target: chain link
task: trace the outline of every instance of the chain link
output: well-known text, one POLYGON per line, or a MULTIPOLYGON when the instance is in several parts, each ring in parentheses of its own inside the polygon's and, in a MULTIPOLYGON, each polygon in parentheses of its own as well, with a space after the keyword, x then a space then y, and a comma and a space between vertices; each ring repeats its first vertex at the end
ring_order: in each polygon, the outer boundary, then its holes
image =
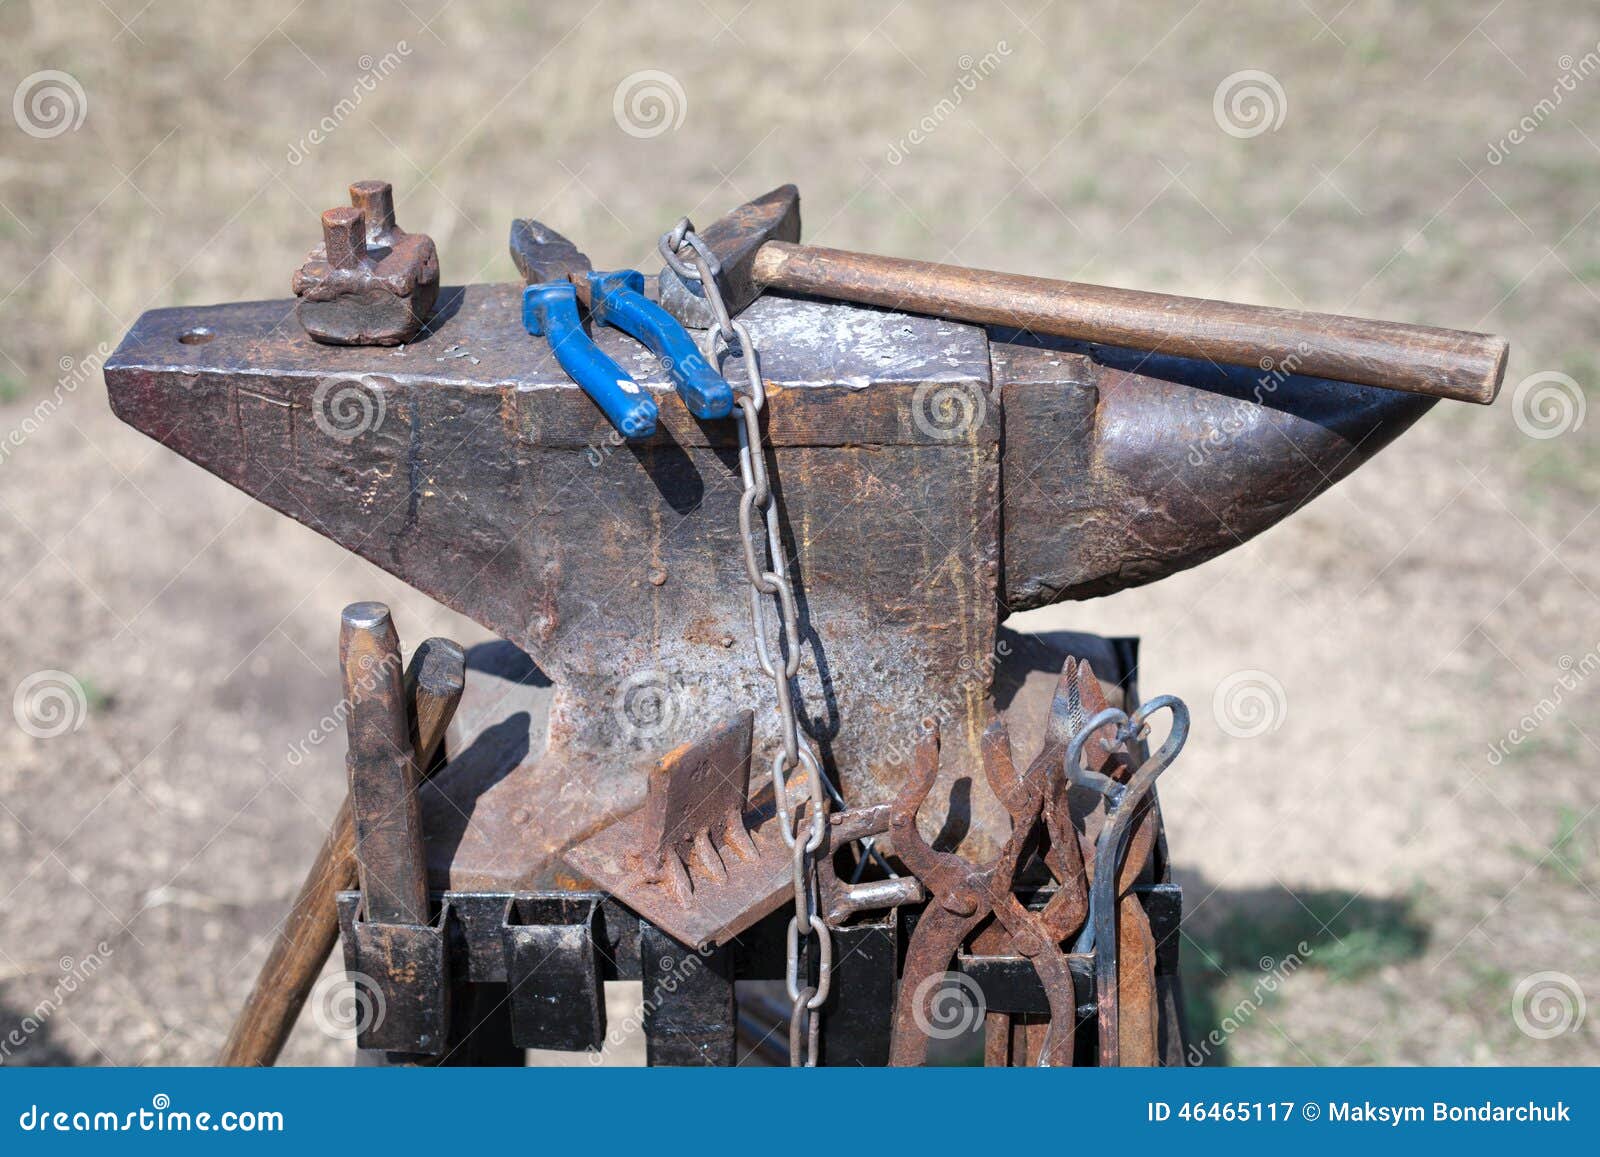
POLYGON ((738 510, 738 525, 749 592, 753 641, 760 669, 773 683, 779 716, 781 745, 773 757, 771 776, 781 834, 793 854, 793 912, 787 931, 786 989, 791 1002, 789 1042, 791 1065, 817 1065, 821 1008, 830 992, 833 953, 830 931, 819 913, 817 874, 813 858, 825 837, 828 799, 821 769, 809 746, 801 741, 791 686, 800 664, 797 609, 782 546, 776 507, 762 447, 760 416, 766 401, 755 344, 743 322, 732 319, 715 279, 720 269, 715 257, 685 217, 659 240, 658 249, 669 267, 686 282, 698 284, 715 318, 709 353, 719 372, 727 357, 740 358, 747 382, 735 390, 740 470, 743 489, 738 510), (775 596, 784 649, 774 652, 761 596, 775 596), (800 972, 804 936, 815 937, 817 982, 803 984, 800 972), (802 771, 804 816, 791 800, 790 776, 802 771), (809 823, 802 839, 802 817, 809 823), (765 537, 765 551, 757 540, 765 537))

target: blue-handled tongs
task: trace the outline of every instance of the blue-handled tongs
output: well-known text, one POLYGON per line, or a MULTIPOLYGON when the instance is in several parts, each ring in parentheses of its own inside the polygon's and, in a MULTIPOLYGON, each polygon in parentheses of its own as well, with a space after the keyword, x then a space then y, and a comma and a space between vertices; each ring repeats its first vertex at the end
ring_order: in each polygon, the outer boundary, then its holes
POLYGON ((584 329, 579 306, 586 308, 594 322, 624 331, 650 349, 666 369, 692 415, 700 419, 723 419, 732 412, 732 388, 715 370, 677 320, 644 296, 644 277, 635 270, 595 273, 587 257, 564 237, 533 219, 517 219, 512 222, 510 245, 512 257, 527 284, 523 296, 523 322, 529 333, 546 338, 560 366, 596 403, 624 438, 642 438, 654 433, 658 414, 657 404, 631 377, 595 344, 584 329))

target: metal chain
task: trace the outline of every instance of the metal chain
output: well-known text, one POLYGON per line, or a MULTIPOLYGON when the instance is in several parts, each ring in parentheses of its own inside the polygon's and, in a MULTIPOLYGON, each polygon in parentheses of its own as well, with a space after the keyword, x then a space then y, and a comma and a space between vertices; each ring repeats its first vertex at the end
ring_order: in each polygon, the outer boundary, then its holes
POLYGON ((811 1067, 817 1065, 821 1007, 829 995, 832 967, 832 937, 819 911, 817 876, 813 856, 825 839, 828 799, 821 769, 809 746, 801 741, 790 685, 800 666, 797 610, 781 541, 776 508, 761 443, 760 415, 766 400, 755 344, 743 322, 732 319, 715 280, 720 265, 685 217, 658 241, 659 252, 670 268, 685 281, 698 284, 715 317, 709 352, 720 373, 725 358, 740 357, 747 383, 735 388, 740 470, 743 487, 737 518, 749 591, 753 641, 760 668, 774 683, 782 744, 773 757, 771 776, 781 834, 793 853, 794 914, 788 925, 786 987, 791 1003, 789 1042, 791 1065, 811 1067), (802 937, 814 936, 818 968, 816 985, 802 984, 800 974, 802 937), (770 643, 762 596, 775 596, 783 635, 783 650, 779 653, 770 643), (791 804, 788 777, 802 768, 808 832, 802 839, 800 809, 791 804), (764 522, 766 565, 760 556, 758 519, 764 522))

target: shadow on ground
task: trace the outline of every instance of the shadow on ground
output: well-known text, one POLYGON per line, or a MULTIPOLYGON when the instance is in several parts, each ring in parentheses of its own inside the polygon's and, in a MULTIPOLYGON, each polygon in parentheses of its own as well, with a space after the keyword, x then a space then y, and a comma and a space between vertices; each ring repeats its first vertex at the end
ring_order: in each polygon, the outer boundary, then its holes
POLYGON ((31 1066, 48 1066, 71 1065, 79 1063, 67 1049, 54 1039, 54 1027, 48 1019, 36 1019, 36 1009, 22 1007, 10 1000, 0 999, 0 1026, 8 1026, 0 1034, 0 1064, 23 1064, 31 1066))
POLYGON ((1191 905, 1206 897, 1197 915, 1183 923, 1182 970, 1186 1000, 1186 1035, 1190 1065, 1228 1065, 1230 1040, 1237 1032, 1266 1015, 1300 972, 1316 972, 1335 982, 1353 982, 1381 968, 1419 957, 1428 945, 1429 931, 1413 898, 1372 898, 1338 889, 1293 891, 1282 887, 1213 892, 1202 878, 1183 878, 1185 898, 1191 905))

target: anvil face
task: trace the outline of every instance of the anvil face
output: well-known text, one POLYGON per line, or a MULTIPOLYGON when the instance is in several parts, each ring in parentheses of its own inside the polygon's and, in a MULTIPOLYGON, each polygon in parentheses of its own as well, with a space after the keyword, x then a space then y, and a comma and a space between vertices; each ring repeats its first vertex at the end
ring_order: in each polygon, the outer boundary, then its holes
MULTIPOLYGON (((693 420, 652 357, 625 336, 602 327, 595 340, 660 403, 660 431, 644 444, 623 444, 520 320, 518 286, 447 288, 428 332, 401 350, 317 346, 300 331, 286 300, 152 311, 139 320, 105 368, 114 412, 163 444, 522 647, 556 683, 544 749, 506 776, 445 775, 431 838, 442 880, 457 888, 548 885, 562 849, 640 805, 654 759, 746 708, 755 709, 755 768, 767 768, 775 739, 773 691, 755 663, 737 517, 740 490, 734 423, 693 420)), ((766 449, 801 618, 801 721, 851 805, 887 802, 900 784, 923 717, 941 719, 945 768, 923 820, 937 826, 951 784, 965 779, 946 829, 984 855, 1005 838, 1008 821, 975 772, 1004 612, 1142 583, 1215 555, 1271 525, 1382 447, 1428 407, 1427 399, 1289 377, 1263 393, 1248 374, 1067 345, 992 341, 982 328, 864 308, 767 295, 745 311, 769 390, 766 449)))
MULTIPOLYGON (((516 286, 480 286, 449 292, 435 333, 399 352, 319 347, 301 335, 283 301, 152 312, 140 320, 106 372, 115 412, 169 447, 521 646, 557 684, 542 772, 517 805, 539 819, 520 826, 521 872, 539 872, 566 843, 637 805, 654 758, 747 707, 757 711, 756 766, 764 776, 775 740, 773 691, 755 662, 738 524, 739 480, 734 422, 700 423, 689 416, 653 358, 615 330, 598 329, 596 339, 662 406, 661 432, 642 446, 618 444, 592 404, 521 325, 516 286)), ((769 384, 768 451, 808 657, 799 680, 802 718, 854 799, 873 803, 891 794, 898 752, 930 705, 956 695, 959 714, 977 715, 996 622, 999 536, 998 408, 954 432, 916 420, 918 392, 940 387, 981 402, 989 383, 988 346, 982 330, 867 310, 773 300, 746 312, 769 384)), ((450 872, 455 887, 492 883, 460 860, 477 841, 466 839, 450 872)))

